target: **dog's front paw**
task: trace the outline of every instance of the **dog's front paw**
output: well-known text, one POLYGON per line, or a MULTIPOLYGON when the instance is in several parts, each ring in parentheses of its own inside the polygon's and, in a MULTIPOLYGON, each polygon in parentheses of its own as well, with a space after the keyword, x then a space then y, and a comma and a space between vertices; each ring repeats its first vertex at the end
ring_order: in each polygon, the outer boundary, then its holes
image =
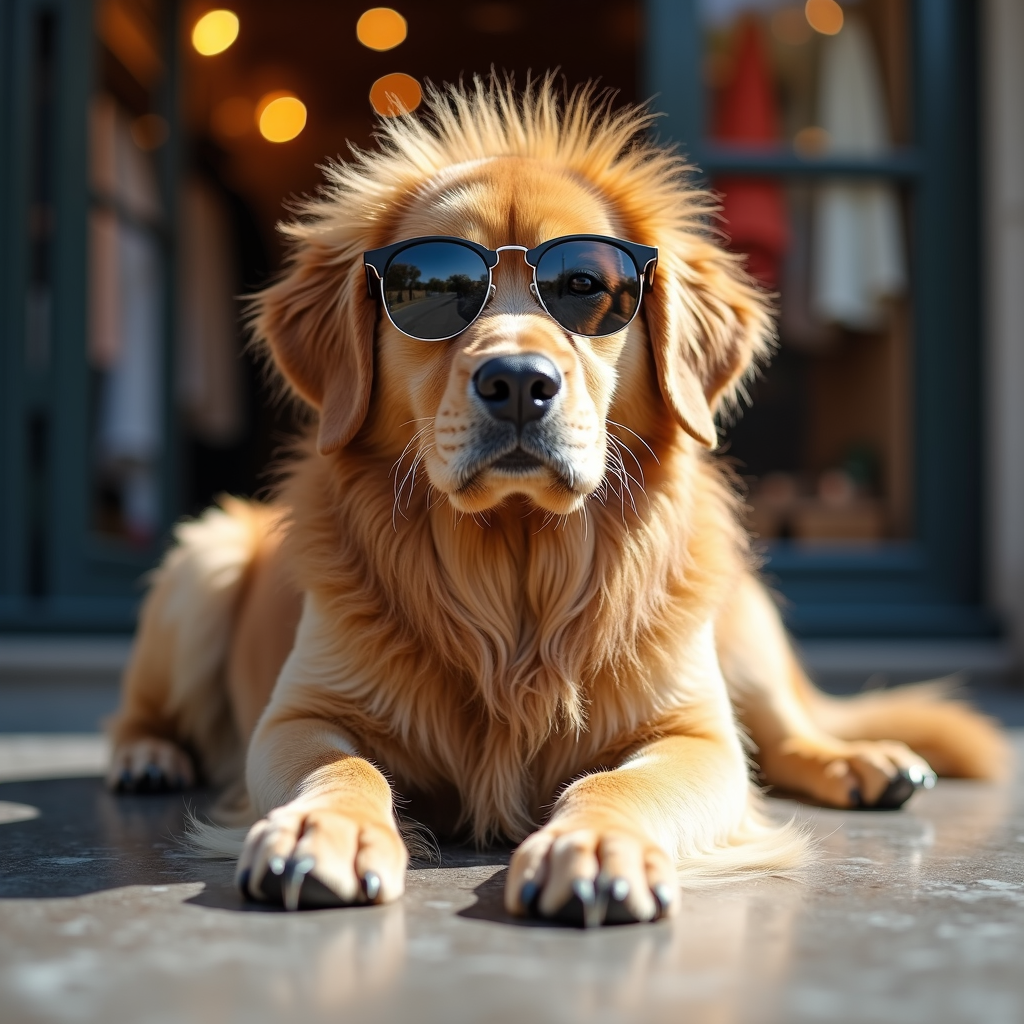
POLYGON ((583 927, 650 921, 673 914, 678 906, 678 885, 672 858, 659 846, 638 833, 610 828, 592 828, 585 824, 553 822, 527 838, 513 854, 505 891, 506 909, 512 914, 537 916, 583 927))
POLYGON ((236 883, 246 896, 261 901, 282 904, 289 910, 347 906, 393 901, 403 893, 408 852, 395 824, 351 811, 304 805, 301 800, 275 809, 250 829, 236 872, 236 883))

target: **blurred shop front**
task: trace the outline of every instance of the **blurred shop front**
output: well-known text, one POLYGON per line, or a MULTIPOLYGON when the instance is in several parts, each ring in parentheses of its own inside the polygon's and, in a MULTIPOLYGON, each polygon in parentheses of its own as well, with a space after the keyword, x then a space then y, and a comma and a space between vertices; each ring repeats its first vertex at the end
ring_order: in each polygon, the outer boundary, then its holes
POLYGON ((123 632, 133 625, 141 576, 157 561, 176 517, 197 512, 218 493, 264 494, 275 454, 298 427, 294 413, 276 401, 245 344, 240 297, 270 279, 283 257, 275 227, 292 198, 316 190, 323 159, 372 143, 374 106, 386 113, 390 93, 415 106, 424 83, 454 81, 495 68, 526 76, 558 67, 570 85, 598 77, 626 103, 655 96, 662 137, 678 142, 697 167, 694 179, 720 192, 724 232, 766 290, 777 295, 779 350, 770 368, 750 388, 751 408, 723 430, 724 452, 747 482, 751 520, 792 627, 803 637, 987 637, 1000 633, 1000 617, 985 599, 983 413, 980 31, 979 5, 962 0, 597 0, 583 7, 538 2, 420 3, 383 10, 341 0, 230 0, 230 11, 190 0, 6 0, 0 20, 0 631, 123 632))

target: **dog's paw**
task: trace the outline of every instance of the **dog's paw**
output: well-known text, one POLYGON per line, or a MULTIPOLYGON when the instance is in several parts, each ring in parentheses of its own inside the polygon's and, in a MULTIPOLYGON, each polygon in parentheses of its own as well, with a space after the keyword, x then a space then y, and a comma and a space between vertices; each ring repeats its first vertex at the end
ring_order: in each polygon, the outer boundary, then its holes
POLYGON ((920 788, 930 789, 935 785, 936 775, 927 762, 903 743, 892 741, 844 741, 831 739, 824 741, 795 738, 785 741, 765 762, 765 777, 772 785, 805 795, 827 806, 855 809, 895 809, 900 807, 920 788))
POLYGON ((165 793, 183 790, 193 786, 196 778, 193 764, 188 754, 172 742, 157 738, 143 738, 120 744, 115 749, 106 778, 108 787, 116 792, 136 794, 141 793, 165 793))
POLYGON ((505 907, 511 914, 536 916, 582 927, 652 921, 674 913, 678 905, 678 884, 672 860, 661 847, 640 835, 630 832, 580 827, 553 822, 527 838, 513 854, 505 891, 505 907))
POLYGON ((404 843, 393 823, 326 808, 311 808, 298 801, 275 809, 250 829, 236 871, 236 884, 248 898, 283 905, 290 910, 348 906, 393 901, 403 893, 408 854, 404 843))

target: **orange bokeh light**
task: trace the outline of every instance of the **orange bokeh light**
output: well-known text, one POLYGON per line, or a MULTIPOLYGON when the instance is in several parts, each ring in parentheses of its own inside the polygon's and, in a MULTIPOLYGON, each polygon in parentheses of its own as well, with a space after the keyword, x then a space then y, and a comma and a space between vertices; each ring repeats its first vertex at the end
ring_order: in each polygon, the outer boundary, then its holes
POLYGON ((805 16, 807 21, 814 30, 825 35, 835 35, 842 29, 844 21, 844 14, 840 5, 834 0, 807 0, 805 7, 805 16))
POLYGON ((422 90, 417 80, 411 76, 401 73, 392 73, 377 79, 373 84, 370 91, 370 101, 375 111, 384 116, 396 116, 417 109, 422 99, 422 90))
POLYGON ((385 51, 394 48, 403 42, 407 36, 407 22, 403 16, 391 8, 375 8, 365 11, 359 18, 356 27, 358 41, 372 50, 385 51))
POLYGON ((256 107, 256 122, 262 136, 270 142, 281 143, 292 140, 302 132, 307 120, 307 111, 305 105, 290 92, 276 92, 265 95, 256 107))

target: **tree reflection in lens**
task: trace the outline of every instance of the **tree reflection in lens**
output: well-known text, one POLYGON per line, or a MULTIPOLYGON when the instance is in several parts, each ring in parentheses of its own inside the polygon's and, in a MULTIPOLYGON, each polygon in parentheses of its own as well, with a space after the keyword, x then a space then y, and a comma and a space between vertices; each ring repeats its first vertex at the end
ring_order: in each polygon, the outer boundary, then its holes
POLYGON ((440 340, 453 336, 466 328, 478 315, 486 297, 489 278, 486 264, 474 250, 462 245, 446 242, 431 242, 412 246, 400 252, 387 269, 385 277, 385 299, 389 315, 398 328, 409 335, 424 340, 440 340))
POLYGON ((608 335, 623 329, 633 317, 639 300, 640 284, 636 267, 628 254, 614 245, 597 241, 569 241, 552 247, 542 256, 537 268, 538 291, 546 309, 559 324, 571 333, 593 337, 608 335))

